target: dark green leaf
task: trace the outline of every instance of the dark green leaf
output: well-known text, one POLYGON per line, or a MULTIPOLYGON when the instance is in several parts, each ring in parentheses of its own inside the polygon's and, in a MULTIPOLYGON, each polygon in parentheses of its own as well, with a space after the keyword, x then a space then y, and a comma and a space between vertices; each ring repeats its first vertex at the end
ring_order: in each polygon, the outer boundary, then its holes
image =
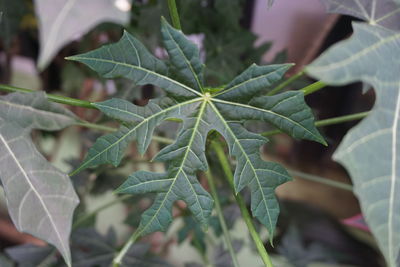
POLYGON ((215 130, 221 133, 229 144, 231 156, 236 157, 238 162, 235 174, 235 185, 237 192, 249 185, 252 192, 252 212, 273 234, 279 210, 274 191, 276 187, 290 179, 286 171, 278 164, 263 161, 260 156, 260 148, 267 140, 261 136, 247 131, 241 124, 241 120, 257 120, 266 122, 295 137, 324 142, 315 127, 311 111, 304 102, 302 93, 296 92, 282 94, 270 97, 259 97, 258 94, 282 78, 291 65, 252 66, 223 89, 202 87, 202 68, 196 47, 188 42, 182 32, 174 30, 164 21, 162 27, 164 42, 170 57, 170 65, 162 63, 154 58, 136 39, 126 33, 119 42, 73 58, 84 63, 107 77, 124 76, 142 84, 148 83, 159 86, 167 91, 168 96, 151 102, 145 107, 139 107, 122 100, 110 100, 96 105, 107 115, 124 123, 118 132, 100 138, 92 148, 80 169, 108 162, 117 165, 122 158, 124 149, 130 141, 137 140, 140 153, 146 150, 155 127, 168 118, 183 120, 183 125, 175 142, 162 149, 154 160, 165 162, 167 166, 166 173, 157 173, 141 171, 133 173, 117 191, 121 193, 141 194, 146 193, 157 193, 154 203, 143 215, 136 235, 140 236, 156 231, 165 231, 172 220, 172 207, 175 201, 184 200, 199 224, 206 229, 211 212, 213 201, 197 180, 196 173, 208 169, 205 153, 206 140, 209 132, 215 130), (166 75, 174 71, 181 83, 166 75), (146 59, 143 64, 139 64, 139 59, 146 59))

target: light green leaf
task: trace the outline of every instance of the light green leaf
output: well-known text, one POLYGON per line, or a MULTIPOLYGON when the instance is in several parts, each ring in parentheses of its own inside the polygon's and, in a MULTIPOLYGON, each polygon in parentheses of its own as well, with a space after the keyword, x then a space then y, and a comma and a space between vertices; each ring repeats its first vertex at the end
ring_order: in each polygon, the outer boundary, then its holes
POLYGON ((164 18, 162 20, 162 30, 163 39, 165 47, 168 52, 171 61, 176 68, 178 76, 182 79, 184 83, 191 87, 196 89, 199 92, 203 92, 203 66, 200 60, 198 47, 187 39, 182 32, 176 30, 168 24, 164 18))
POLYGON ((261 120, 269 123, 297 138, 303 138, 325 142, 315 128, 312 113, 304 102, 302 93, 287 93, 272 97, 258 97, 257 93, 282 78, 291 65, 252 66, 232 82, 222 91, 218 88, 208 88, 203 93, 202 70, 197 49, 184 36, 181 32, 175 30, 164 21, 162 26, 164 42, 170 57, 170 63, 163 66, 163 72, 156 71, 158 64, 146 64, 147 75, 141 74, 144 68, 138 68, 137 58, 147 58, 147 62, 154 60, 138 41, 126 33, 118 43, 72 58, 82 62, 108 77, 115 77, 117 72, 138 82, 137 76, 144 77, 142 84, 147 83, 158 85, 167 91, 168 96, 151 102, 145 107, 138 107, 125 101, 112 100, 97 104, 97 107, 110 117, 122 121, 123 125, 120 131, 100 138, 89 152, 88 156, 80 169, 108 162, 117 165, 121 160, 124 147, 132 140, 136 140, 140 151, 145 152, 155 127, 168 118, 183 120, 182 130, 178 134, 176 142, 161 150, 154 160, 165 162, 168 167, 165 173, 139 172, 133 173, 117 192, 135 194, 156 193, 157 196, 153 204, 143 215, 136 235, 140 236, 156 231, 165 231, 172 220, 172 206, 175 201, 184 200, 198 222, 206 229, 213 202, 210 196, 201 186, 196 177, 197 171, 204 171, 208 168, 205 156, 205 146, 208 134, 212 129, 220 132, 228 142, 231 155, 238 159, 235 175, 235 184, 237 191, 248 185, 252 192, 252 212, 273 234, 279 210, 274 193, 276 187, 289 179, 287 172, 278 164, 265 162, 261 159, 259 149, 267 141, 263 137, 249 132, 240 125, 242 120, 261 120), (181 83, 165 75, 176 70, 181 83), (105 57, 117 59, 115 64, 103 63, 105 57), (124 45, 125 40, 132 40, 134 45, 124 45), (119 62, 128 65, 124 71, 119 62), (166 69, 170 65, 172 70, 166 69))
POLYGON ((36 149, 29 135, 31 129, 56 130, 67 126, 75 122, 75 117, 69 112, 56 104, 47 102, 43 93, 22 94, 16 93, 0 98, 0 178, 5 192, 9 213, 18 231, 29 233, 54 245, 63 256, 67 264, 71 264, 69 245, 69 237, 74 209, 79 201, 75 193, 69 177, 51 165, 36 149))
POLYGON ((71 125, 77 121, 76 117, 73 113, 59 105, 52 103, 47 100, 44 92, 36 92, 31 94, 21 93, 15 93, 0 97, 0 117, 8 121, 14 122, 23 128, 49 130, 59 130, 71 125))
POLYGON ((356 17, 368 21, 372 25, 380 25, 386 28, 394 30, 400 30, 400 6, 396 5, 395 0, 321 0, 325 5, 328 11, 332 13, 339 13, 348 15, 356 17))
POLYGON ((85 34, 94 27, 99 24, 105 22, 110 22, 120 24, 125 24, 129 22, 130 12, 130 0, 121 1, 111 0, 35 0, 35 4, 36 14, 39 20, 40 46, 40 52, 38 62, 39 69, 43 69, 48 65, 51 60, 63 46, 85 34))
POLYGON ((374 87, 377 96, 375 105, 370 115, 348 133, 335 153, 333 158, 345 166, 350 173, 356 193, 360 201, 363 213, 386 259, 389 266, 396 266, 399 258, 400 244, 400 144, 399 140, 400 134, 400 78, 399 74, 400 60, 396 55, 400 55, 400 33, 377 26, 355 23, 353 37, 334 46, 325 53, 307 68, 309 74, 329 84, 340 85, 360 81, 370 84, 374 87))

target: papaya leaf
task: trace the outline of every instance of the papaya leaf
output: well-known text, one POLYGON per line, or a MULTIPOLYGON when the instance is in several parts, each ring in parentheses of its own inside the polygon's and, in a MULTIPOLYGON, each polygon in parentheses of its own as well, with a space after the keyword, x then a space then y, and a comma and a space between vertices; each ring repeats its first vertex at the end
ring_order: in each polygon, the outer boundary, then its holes
POLYGON ((63 256, 67 264, 71 265, 71 259, 68 239, 70 234, 73 212, 79 201, 68 176, 51 165, 36 149, 29 135, 32 129, 53 130, 59 130, 74 123, 76 119, 72 113, 58 105, 47 101, 44 93, 36 93, 28 94, 14 93, 0 98, 0 178, 4 189, 10 216, 19 231, 29 233, 54 245, 63 256))
POLYGON ((140 236, 156 231, 165 231, 172 220, 172 207, 175 201, 184 200, 202 229, 207 227, 214 202, 208 192, 203 189, 196 177, 197 171, 204 171, 208 169, 205 153, 205 148, 208 132, 215 130, 222 134, 228 143, 231 156, 235 157, 238 161, 235 174, 235 185, 237 193, 248 185, 252 192, 252 212, 267 228, 273 234, 279 210, 274 191, 275 187, 291 179, 285 169, 278 164, 262 161, 259 149, 268 139, 248 131, 240 124, 244 120, 260 120, 271 124, 294 137, 326 143, 315 127, 312 111, 306 106, 302 92, 288 93, 267 97, 258 97, 266 88, 279 81, 292 64, 261 66, 253 65, 227 85, 217 88, 205 87, 203 83, 203 68, 199 59, 199 51, 181 32, 174 29, 163 19, 162 30, 165 47, 169 55, 169 64, 163 63, 150 54, 139 41, 126 32, 118 43, 109 45, 87 53, 69 58, 83 63, 107 78, 123 77, 132 79, 135 83, 156 85, 165 90, 168 96, 150 101, 147 106, 141 107, 122 100, 112 99, 95 105, 107 115, 122 122, 119 132, 100 137, 91 149, 78 171, 104 163, 119 164, 128 143, 135 140, 141 153, 146 151, 155 128, 163 121, 171 117, 183 121, 175 142, 162 149, 156 156, 154 160, 166 163, 167 169, 165 173, 159 173, 140 171, 134 173, 118 188, 116 192, 134 194, 157 193, 154 203, 142 216, 136 235, 140 236))
POLYGON ((398 266, 400 246, 400 218, 399 214, 400 206, 400 152, 399 147, 400 127, 399 123, 400 109, 400 78, 399 74, 400 62, 397 56, 400 52, 400 33, 380 26, 375 26, 364 23, 353 23, 354 33, 352 37, 335 45, 322 55, 307 68, 307 72, 314 77, 332 85, 341 85, 361 81, 372 85, 376 93, 376 102, 370 115, 354 128, 350 130, 335 153, 333 157, 347 168, 353 181, 355 192, 360 201, 363 214, 383 253, 389 266, 398 266))
POLYGON ((400 7, 392 0, 321 0, 327 8, 328 12, 335 13, 339 13, 348 15, 356 17, 366 21, 372 25, 380 25, 386 28, 394 30, 400 30, 400 7))
POLYGON ((90 30, 97 25, 104 22, 112 22, 118 24, 126 24, 129 20, 129 10, 130 0, 126 0, 126 4, 122 6, 117 4, 122 1, 106 0, 99 0, 95 1, 89 0, 35 0, 36 13, 39 20, 40 46, 40 52, 38 62, 39 69, 44 69, 61 48, 68 43, 87 33, 90 30))

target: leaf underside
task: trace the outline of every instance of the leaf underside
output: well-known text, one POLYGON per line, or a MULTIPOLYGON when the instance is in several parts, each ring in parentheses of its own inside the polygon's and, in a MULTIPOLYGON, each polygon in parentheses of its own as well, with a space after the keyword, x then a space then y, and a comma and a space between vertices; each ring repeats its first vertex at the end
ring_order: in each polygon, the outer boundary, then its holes
POLYGON ((138 236, 157 231, 165 231, 172 220, 172 205, 177 200, 184 200, 201 226, 206 229, 214 201, 209 194, 200 184, 196 176, 198 171, 204 171, 208 169, 205 153, 205 146, 208 133, 213 130, 218 131, 228 143, 230 154, 238 160, 235 173, 235 187, 238 192, 248 185, 252 192, 252 212, 267 228, 273 234, 279 210, 274 191, 275 187, 291 179, 285 169, 278 164, 262 161, 259 148, 267 142, 266 138, 248 131, 242 125, 242 120, 260 120, 271 124, 294 137, 317 141, 323 143, 323 139, 314 126, 314 119, 311 111, 305 103, 301 92, 292 92, 269 97, 256 97, 267 87, 280 80, 292 64, 287 64, 264 66, 253 65, 222 89, 209 94, 203 83, 203 65, 200 60, 198 48, 187 40, 183 33, 172 28, 164 19, 162 25, 162 33, 165 47, 168 53, 171 66, 157 59, 135 38, 126 32, 118 43, 112 44, 87 53, 68 58, 83 63, 107 78, 124 77, 132 80, 138 84, 151 84, 162 88, 167 92, 167 97, 151 100, 147 106, 141 107, 120 99, 112 99, 95 105, 107 115, 123 123, 117 132, 100 137, 89 151, 79 170, 107 163, 119 165, 128 144, 135 140, 141 153, 146 151, 155 128, 163 121, 170 118, 181 119, 183 123, 175 142, 161 150, 154 159, 165 163, 168 167, 165 173, 157 173, 142 171, 134 172, 117 191, 121 193, 141 194, 146 193, 157 193, 154 203, 143 215, 138 230, 138 236))
POLYGON ((328 11, 328 12, 335 13, 345 14, 359 18, 368 22, 372 25, 379 25, 389 29, 396 30, 400 30, 400 6, 396 4, 393 0, 321 0, 325 5, 328 11))
MULTIPOLYGON (((364 216, 376 239, 384 255, 389 266, 398 266, 400 246, 400 219, 399 215, 400 205, 400 160, 399 145, 400 129, 399 125, 400 111, 400 82, 399 71, 400 61, 396 55, 400 55, 400 33, 378 26, 374 26, 363 23, 354 23, 354 34, 351 38, 336 45, 327 51, 307 68, 309 74, 329 84, 340 85, 361 81, 372 85, 376 93, 376 101, 374 107, 369 116, 358 125, 350 130, 335 153, 334 158, 346 167, 350 174, 354 185, 354 189, 360 201, 364 216)), ((376 2, 378 10, 380 5, 376 2)), ((386 5, 382 2, 383 8, 386 5)), ((396 26, 400 26, 399 21, 396 26)), ((345 3, 348 1, 339 1, 345 3)))
POLYGON ((30 137, 31 129, 54 130, 59 130, 74 123, 76 119, 74 115, 62 107, 47 101, 44 93, 36 93, 28 94, 14 93, 0 98, 0 177, 5 193, 9 213, 18 231, 29 233, 54 245, 60 252, 69 266, 71 262, 69 246, 69 237, 74 209, 79 201, 68 176, 51 165, 37 150, 30 137))
POLYGON ((90 0, 35 0, 35 7, 37 16, 39 20, 40 46, 40 52, 38 62, 39 69, 44 69, 61 48, 68 43, 87 33, 90 30, 97 25, 104 22, 110 22, 120 24, 126 24, 129 20, 129 10, 121 10, 116 3, 119 1, 101 0, 94 1, 90 0))

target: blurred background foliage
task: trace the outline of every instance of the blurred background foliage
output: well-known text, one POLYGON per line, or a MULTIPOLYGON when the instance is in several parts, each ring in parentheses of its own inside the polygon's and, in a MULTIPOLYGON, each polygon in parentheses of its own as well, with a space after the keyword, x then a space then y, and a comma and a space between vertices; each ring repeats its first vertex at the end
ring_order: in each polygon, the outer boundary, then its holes
MULTIPOLYGON (((35 68, 39 55, 40 41, 38 28, 39 22, 35 10, 35 0, 0 0, 0 10, 8 10, 2 13, 0 27, 0 82, 93 101, 100 101, 113 97, 119 97, 143 106, 149 99, 159 96, 160 90, 151 86, 138 86, 124 79, 106 80, 99 77, 87 68, 64 60, 66 56, 82 53, 108 43, 118 41, 124 28, 141 40, 149 50, 161 58, 165 57, 160 38, 160 16, 168 17, 167 0, 132 0, 129 21, 125 26, 107 22, 97 25, 88 32, 62 47, 43 71, 39 71, 35 68)), ((153 199, 152 195, 125 197, 115 196, 112 192, 133 170, 163 171, 164 165, 157 163, 148 163, 162 146, 153 142, 148 152, 141 158, 133 145, 127 156, 118 168, 103 166, 83 172, 71 178, 82 202, 76 212, 71 243, 74 267, 109 266, 113 256, 139 222, 140 215, 153 199), (98 215, 95 210, 103 210, 98 215)), ((236 0, 178 0, 178 4, 183 30, 187 36, 201 47, 201 56, 208 68, 205 78, 208 85, 217 86, 225 84, 253 63, 262 64, 287 62, 287 51, 278 52, 270 62, 262 62, 263 55, 272 47, 270 42, 255 45, 258 37, 250 31, 254 1, 236 0)), ((368 233, 358 230, 349 231, 334 217, 318 209, 299 202, 282 202, 283 213, 279 222, 275 246, 267 249, 273 253, 275 266, 337 266, 341 263, 356 266, 380 266, 381 262, 373 241, 368 233), (330 234, 332 238, 323 238, 330 234)), ((203 232, 182 203, 178 202, 174 209, 175 221, 166 234, 154 233, 133 247, 124 261, 124 266, 232 266, 231 260, 224 247, 219 222, 215 214, 211 219, 209 232, 203 232)), ((34 132, 33 139, 45 157, 63 171, 67 172, 77 167, 88 149, 101 133, 83 128, 70 128, 60 133, 34 132)), ((24 235, 20 237, 5 235, 0 230, 0 266, 63 266, 63 260, 53 249, 24 235)), ((234 246, 244 267, 261 265, 228 186, 223 179, 218 179, 217 183, 225 218, 235 238, 234 246)), ((96 111, 72 106, 72 111, 86 121, 114 125, 96 111)), ((278 137, 272 140, 267 152, 283 162, 287 145, 286 140, 278 137)), ((175 135, 178 123, 169 122, 158 129, 157 135, 169 137, 175 135)), ((303 77, 291 86, 299 89, 311 82, 303 77)), ((219 166, 210 165, 217 178, 223 176, 219 166)), ((0 218, 7 225, 11 224, 4 208, 0 218)), ((264 125, 251 125, 255 131, 268 130, 264 125)), ((259 225, 261 233, 266 237, 266 231, 259 225)), ((249 202, 249 194, 244 192, 249 202)))

